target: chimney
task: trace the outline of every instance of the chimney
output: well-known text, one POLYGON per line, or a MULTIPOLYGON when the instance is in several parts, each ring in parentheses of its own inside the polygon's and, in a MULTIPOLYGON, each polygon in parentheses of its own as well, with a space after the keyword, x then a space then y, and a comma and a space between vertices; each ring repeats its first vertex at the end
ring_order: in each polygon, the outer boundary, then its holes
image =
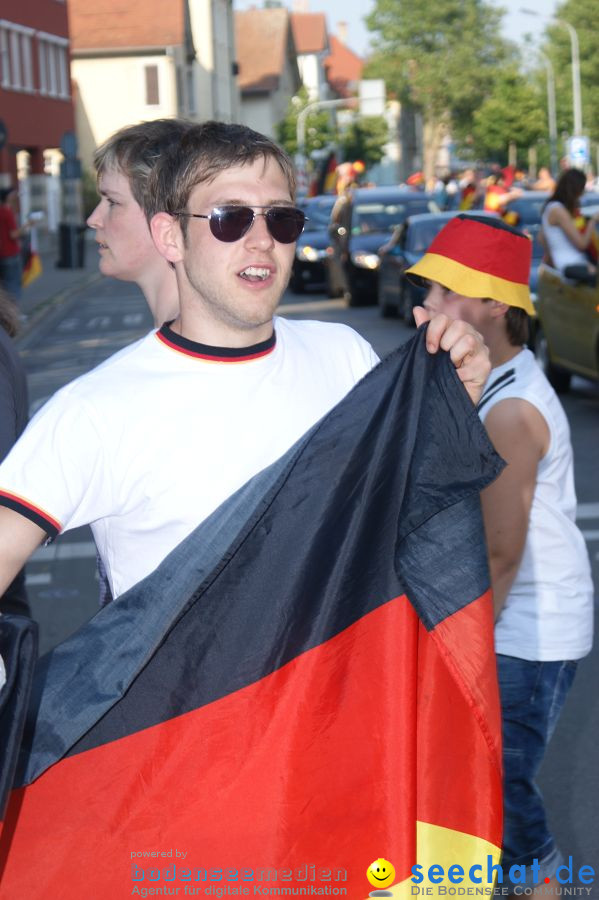
POLYGON ((342 44, 347 45, 348 27, 348 23, 345 21, 341 21, 337 23, 337 34, 336 36, 342 44))

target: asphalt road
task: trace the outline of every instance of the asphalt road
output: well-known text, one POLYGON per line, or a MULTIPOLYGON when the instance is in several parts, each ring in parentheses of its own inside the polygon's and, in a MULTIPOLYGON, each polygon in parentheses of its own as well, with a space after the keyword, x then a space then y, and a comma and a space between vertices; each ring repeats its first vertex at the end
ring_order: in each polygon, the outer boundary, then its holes
MULTIPOLYGON (((89 369, 151 328, 151 319, 141 295, 135 286, 103 279, 54 306, 20 343, 28 371, 33 412, 60 386, 89 369)), ((599 868, 599 827, 595 813, 599 796, 599 774, 596 763, 599 734, 599 705, 596 687, 599 682, 599 651, 595 650, 581 665, 543 768, 541 780, 553 827, 566 858, 572 856, 574 875, 583 864, 599 868)), ((28 567, 28 586, 34 614, 40 624, 42 650, 47 650, 71 633, 97 609, 97 590, 94 546, 88 529, 78 529, 62 536, 54 545, 39 550, 28 567)), ((576 462, 576 485, 580 505, 579 522, 587 540, 597 594, 599 590, 599 480, 597 476, 597 452, 599 432, 599 386, 575 378, 571 393, 563 399, 571 426, 576 462)), ((342 301, 330 300, 319 294, 297 297, 287 293, 280 313, 293 317, 340 321, 352 326, 373 344, 379 355, 385 355, 414 333, 397 320, 383 320, 374 308, 347 309, 342 301)))

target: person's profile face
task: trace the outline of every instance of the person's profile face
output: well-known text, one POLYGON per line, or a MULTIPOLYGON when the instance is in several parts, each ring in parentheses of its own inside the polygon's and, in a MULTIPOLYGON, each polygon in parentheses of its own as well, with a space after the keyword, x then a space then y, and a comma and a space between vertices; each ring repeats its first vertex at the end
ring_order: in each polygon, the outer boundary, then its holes
POLYGON ((102 172, 99 179, 98 186, 100 201, 86 222, 95 232, 100 255, 99 267, 103 274, 127 281, 138 281, 147 275, 150 266, 162 260, 153 242, 146 218, 142 209, 133 196, 128 179, 122 172, 116 169, 109 169, 102 172))

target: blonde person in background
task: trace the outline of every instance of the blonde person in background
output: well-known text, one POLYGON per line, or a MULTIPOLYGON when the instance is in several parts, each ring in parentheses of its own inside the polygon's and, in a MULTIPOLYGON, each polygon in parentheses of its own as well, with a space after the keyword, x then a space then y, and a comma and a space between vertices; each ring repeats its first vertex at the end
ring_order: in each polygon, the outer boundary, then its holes
MULTIPOLYGON (((161 156, 172 143, 177 143, 190 125, 185 120, 159 119, 125 127, 117 131, 95 151, 94 158, 100 201, 87 220, 87 225, 95 231, 100 256, 99 267, 102 274, 124 281, 134 282, 139 286, 151 312, 156 328, 175 318, 180 310, 175 271, 158 252, 154 244, 147 219, 148 203, 147 190, 148 178, 161 156)), ((104 605, 112 599, 104 566, 98 554, 97 560, 100 589, 100 605, 104 605)))
POLYGON ((153 169, 169 146, 178 143, 191 124, 183 120, 171 119, 159 119, 122 128, 114 134, 95 151, 94 157, 100 201, 87 220, 87 225, 95 231, 100 256, 99 267, 102 274, 121 280, 134 282, 139 286, 150 309, 156 327, 175 318, 179 310, 178 292, 174 270, 158 252, 153 242, 147 218, 148 201, 147 188, 148 179, 153 169))

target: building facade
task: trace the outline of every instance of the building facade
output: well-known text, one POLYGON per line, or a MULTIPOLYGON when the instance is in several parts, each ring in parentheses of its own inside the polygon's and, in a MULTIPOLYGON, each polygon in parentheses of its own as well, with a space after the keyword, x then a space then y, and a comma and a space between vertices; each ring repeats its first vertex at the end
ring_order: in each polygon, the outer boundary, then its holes
POLYGON ((59 0, 0 0, 0 165, 0 185, 19 184, 22 216, 34 209, 44 213, 51 227, 55 226, 59 213, 58 184, 47 176, 55 167, 64 135, 74 131, 74 115, 69 67, 69 38, 66 2, 59 0))
POLYGON ((158 118, 179 116, 198 121, 213 118, 229 121, 237 119, 238 109, 233 30, 232 0, 130 0, 124 5, 118 0, 69 0, 69 11, 72 47, 72 78, 76 88, 76 120, 83 164, 90 170, 94 149, 119 127, 138 122, 158 118))

